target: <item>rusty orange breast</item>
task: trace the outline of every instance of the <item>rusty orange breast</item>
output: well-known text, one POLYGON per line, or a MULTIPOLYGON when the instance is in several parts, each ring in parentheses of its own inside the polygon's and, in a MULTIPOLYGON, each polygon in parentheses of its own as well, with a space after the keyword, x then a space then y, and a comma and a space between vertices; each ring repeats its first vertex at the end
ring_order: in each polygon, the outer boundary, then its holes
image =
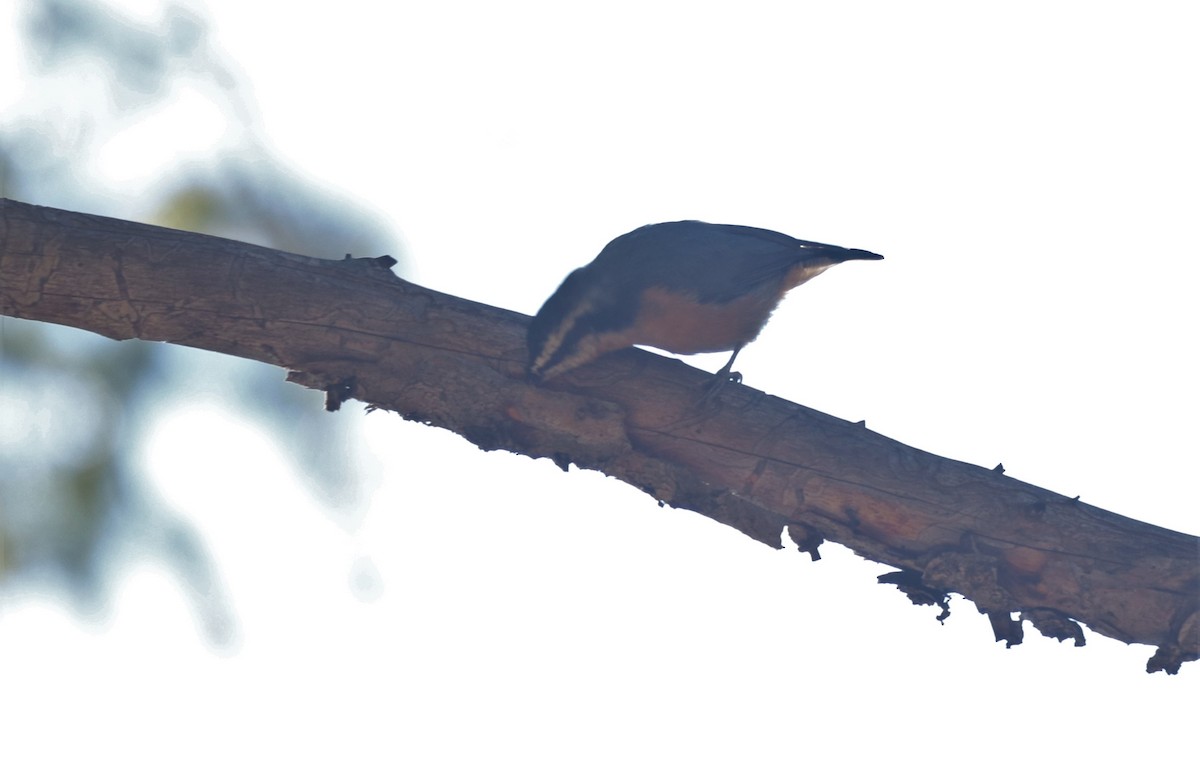
POLYGON ((703 303, 690 296, 671 292, 655 286, 643 293, 631 336, 634 344, 642 344, 681 354, 726 351, 738 348, 753 340, 761 330, 783 293, 778 286, 769 291, 757 291, 727 303, 703 303))

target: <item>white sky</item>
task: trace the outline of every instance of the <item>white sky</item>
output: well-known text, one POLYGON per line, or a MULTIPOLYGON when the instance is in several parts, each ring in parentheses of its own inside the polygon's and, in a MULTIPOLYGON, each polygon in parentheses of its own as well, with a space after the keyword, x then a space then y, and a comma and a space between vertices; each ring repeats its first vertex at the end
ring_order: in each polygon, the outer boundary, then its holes
MULTIPOLYGON (((856 421, 913 446, 989 467, 1003 461, 1010 475, 1145 521, 1195 533, 1198 408, 1195 218, 1200 161, 1193 9, 1186 3, 909 3, 606 3, 586 10, 564 3, 295 3, 280 7, 231 1, 206 4, 216 43, 250 82, 262 129, 287 163, 386 214, 407 249, 413 280, 461 296, 531 313, 566 274, 616 235, 646 222, 693 218, 755 225, 886 254, 886 262, 844 266, 797 290, 738 363, 750 386, 856 421)), ((585 767, 873 766, 1152 765, 1195 755, 1196 669, 1173 678, 1141 672, 1150 648, 1124 646, 1091 633, 1083 650, 1046 640, 1028 628, 1025 645, 1005 651, 972 606, 958 599, 945 627, 873 577, 889 570, 827 545, 818 564, 792 551, 774 552, 696 514, 668 509, 612 480, 508 455, 479 453, 457 437, 380 414, 330 416, 361 424, 360 462, 373 471, 358 527, 342 527, 305 494, 271 438, 223 411, 220 394, 195 390, 167 407, 143 455, 152 482, 205 536, 239 625, 232 653, 208 650, 173 579, 153 563, 132 568, 99 625, 38 596, 11 597, 0 609, 0 740, 14 767, 121 758, 125 763, 585 767)), ((149 190, 180 164, 237 144, 203 82, 181 83, 171 108, 106 141, 90 179, 115 191, 149 190)), ((4 58, 0 73, 0 111, 36 102, 4 58)))

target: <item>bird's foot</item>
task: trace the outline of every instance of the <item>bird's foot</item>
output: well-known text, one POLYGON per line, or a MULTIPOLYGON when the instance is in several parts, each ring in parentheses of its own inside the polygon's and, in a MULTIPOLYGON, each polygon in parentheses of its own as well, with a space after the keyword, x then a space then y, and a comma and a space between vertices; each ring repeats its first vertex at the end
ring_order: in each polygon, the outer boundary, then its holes
POLYGON ((719 370, 704 386, 705 393, 700 402, 700 405, 707 405, 711 403, 727 383, 740 384, 743 378, 740 372, 733 372, 726 369, 719 370))

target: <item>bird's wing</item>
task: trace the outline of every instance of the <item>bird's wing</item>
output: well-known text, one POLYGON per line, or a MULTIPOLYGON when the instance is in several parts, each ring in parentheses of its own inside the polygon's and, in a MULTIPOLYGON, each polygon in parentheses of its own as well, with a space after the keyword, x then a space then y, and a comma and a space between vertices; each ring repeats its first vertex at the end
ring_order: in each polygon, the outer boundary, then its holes
POLYGON ((700 222, 676 222, 645 226, 615 239, 596 258, 595 263, 613 269, 604 271, 612 275, 626 276, 632 285, 655 285, 694 296, 701 302, 721 303, 731 301, 779 281, 797 264, 810 260, 815 264, 830 262, 830 253, 844 251, 839 247, 799 240, 778 232, 739 225, 719 225, 700 222))

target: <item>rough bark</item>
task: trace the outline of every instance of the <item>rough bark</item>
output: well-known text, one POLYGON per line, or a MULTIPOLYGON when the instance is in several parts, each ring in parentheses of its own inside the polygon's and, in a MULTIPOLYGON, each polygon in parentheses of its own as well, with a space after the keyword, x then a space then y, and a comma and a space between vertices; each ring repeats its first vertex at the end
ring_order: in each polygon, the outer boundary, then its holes
POLYGON ((674 361, 636 350, 617 353, 539 388, 524 380, 526 316, 435 292, 396 278, 387 259, 321 260, 201 235, 0 200, 0 314, 74 326, 117 339, 157 340, 226 353, 284 367, 293 381, 325 391, 330 409, 350 398, 461 434, 484 450, 501 449, 599 470, 644 490, 662 503, 698 511, 776 548, 784 531, 815 558, 822 539, 839 542, 870 559, 899 568, 880 580, 895 584, 915 602, 946 605, 948 592, 962 594, 990 616, 998 640, 1020 643, 1023 619, 1048 636, 1084 643, 1078 622, 1114 639, 1158 647, 1146 668, 1174 673, 1183 662, 1200 658, 1200 539, 1115 514, 1005 476, 1002 469, 985 469, 923 452, 853 424, 739 385, 727 387, 707 405, 696 399, 708 375, 674 361))

